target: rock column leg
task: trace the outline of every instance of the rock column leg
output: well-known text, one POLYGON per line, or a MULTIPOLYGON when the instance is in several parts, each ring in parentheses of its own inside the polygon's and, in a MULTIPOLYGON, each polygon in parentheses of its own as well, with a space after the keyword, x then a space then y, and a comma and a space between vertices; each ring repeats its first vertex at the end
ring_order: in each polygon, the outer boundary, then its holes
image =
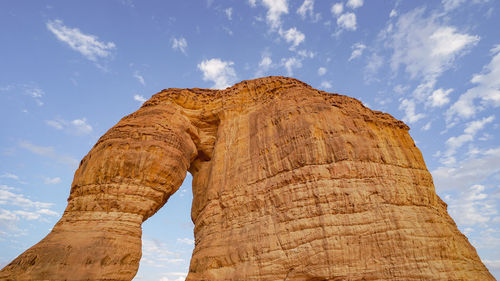
POLYGON ((75 174, 67 207, 62 217, 45 238, 19 256, 0 272, 0 280, 131 280, 137 272, 141 255, 141 223, 161 208, 182 183, 191 162, 196 156, 197 150, 192 138, 196 136, 196 130, 181 112, 181 108, 174 104, 166 104, 157 105, 147 103, 138 111, 124 118, 104 135, 81 162, 75 174))

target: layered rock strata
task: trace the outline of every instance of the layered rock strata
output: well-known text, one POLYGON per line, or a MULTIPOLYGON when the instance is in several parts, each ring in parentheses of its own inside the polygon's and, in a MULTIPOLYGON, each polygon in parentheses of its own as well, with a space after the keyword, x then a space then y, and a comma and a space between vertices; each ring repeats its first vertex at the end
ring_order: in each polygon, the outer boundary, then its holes
POLYGON ((62 218, 44 239, 14 260, 0 272, 1 280, 131 280, 137 271, 141 254, 141 224, 158 210, 179 187, 188 171, 193 175, 193 199, 191 216, 194 223, 195 244, 187 280, 494 280, 465 236, 459 231, 447 212, 446 205, 436 194, 431 176, 418 149, 411 138, 406 125, 387 114, 370 110, 353 98, 319 91, 295 79, 280 77, 269 77, 239 83, 225 90, 185 89, 169 89, 156 94, 137 111, 125 117, 102 137, 83 160, 75 174, 67 207, 62 218))

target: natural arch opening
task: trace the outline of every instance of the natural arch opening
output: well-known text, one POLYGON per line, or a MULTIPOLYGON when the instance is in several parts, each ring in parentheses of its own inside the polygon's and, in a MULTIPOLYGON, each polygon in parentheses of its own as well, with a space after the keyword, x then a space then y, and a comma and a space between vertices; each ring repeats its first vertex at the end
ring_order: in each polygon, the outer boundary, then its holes
POLYGON ((181 281, 185 280, 189 269, 189 265, 194 246, 194 236, 193 232, 194 226, 191 219, 191 208, 193 196, 192 191, 192 175, 188 172, 180 188, 171 196, 166 204, 154 215, 142 224, 142 257, 140 261, 139 269, 133 280, 142 280, 181 281))

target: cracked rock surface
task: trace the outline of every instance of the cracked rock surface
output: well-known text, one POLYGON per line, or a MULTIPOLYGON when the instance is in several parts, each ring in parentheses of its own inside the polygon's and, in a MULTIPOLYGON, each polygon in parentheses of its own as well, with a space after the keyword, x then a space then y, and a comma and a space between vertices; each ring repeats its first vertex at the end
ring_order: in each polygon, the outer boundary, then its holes
POLYGON ((370 110, 353 98, 319 91, 297 80, 283 77, 268 77, 242 82, 224 90, 188 89, 168 89, 156 94, 137 111, 127 116, 103 135, 81 162, 75 174, 67 207, 61 219, 45 238, 22 254, 0 271, 0 280, 131 280, 137 272, 141 255, 141 224, 161 208, 182 183, 188 170, 193 176, 193 198, 191 215, 194 223, 195 244, 187 280, 316 280, 495 280, 480 260, 475 250, 448 214, 446 205, 436 194, 431 175, 405 124, 384 113, 370 110))

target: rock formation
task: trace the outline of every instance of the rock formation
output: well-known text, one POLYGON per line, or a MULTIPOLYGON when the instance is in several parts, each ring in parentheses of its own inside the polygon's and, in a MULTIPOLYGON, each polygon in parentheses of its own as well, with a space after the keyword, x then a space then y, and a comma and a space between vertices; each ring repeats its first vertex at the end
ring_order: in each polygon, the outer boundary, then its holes
POLYGON ((125 117, 105 134, 82 160, 75 174, 65 214, 44 239, 14 260, 0 272, 0 280, 131 280, 136 273, 141 255, 141 224, 162 207, 181 184, 188 170, 193 176, 192 219, 194 223, 195 244, 187 280, 494 280, 465 236, 459 231, 447 212, 447 206, 435 193, 432 178, 404 123, 384 113, 370 110, 353 98, 319 91, 295 79, 280 77, 269 77, 239 83, 225 90, 185 89, 169 89, 156 94, 137 111, 125 117))

